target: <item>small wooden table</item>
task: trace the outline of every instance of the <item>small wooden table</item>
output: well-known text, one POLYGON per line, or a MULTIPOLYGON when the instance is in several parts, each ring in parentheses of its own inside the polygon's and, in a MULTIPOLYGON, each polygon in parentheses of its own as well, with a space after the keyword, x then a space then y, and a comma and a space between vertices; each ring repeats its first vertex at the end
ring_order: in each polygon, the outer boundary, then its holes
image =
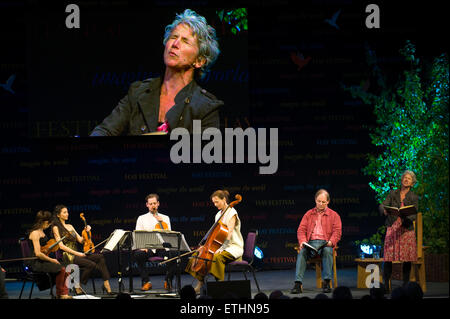
POLYGON ((379 269, 379 282, 381 283, 383 282, 382 273, 381 263, 383 263, 383 258, 376 259, 372 258, 367 258, 363 259, 359 258, 354 259, 357 263, 357 288, 368 288, 366 284, 366 279, 370 274, 371 276, 371 272, 366 272, 366 267, 371 264, 377 265, 379 269))

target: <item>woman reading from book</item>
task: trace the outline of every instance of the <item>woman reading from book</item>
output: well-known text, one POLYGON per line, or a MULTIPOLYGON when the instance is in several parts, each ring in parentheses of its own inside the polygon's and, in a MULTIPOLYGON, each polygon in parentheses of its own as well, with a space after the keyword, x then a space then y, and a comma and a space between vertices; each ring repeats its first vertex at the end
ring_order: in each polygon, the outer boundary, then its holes
MULTIPOLYGON (((104 283, 102 288, 107 294, 112 294, 109 281, 110 275, 105 262, 104 256, 101 254, 88 254, 82 253, 77 250, 77 243, 83 243, 84 239, 77 233, 71 224, 66 223, 69 217, 69 215, 67 207, 63 205, 57 205, 54 210, 53 232, 54 236, 57 241, 64 236, 66 236, 59 244, 60 249, 63 250, 63 255, 62 259, 63 264, 75 264, 79 266, 81 270, 81 284, 86 284, 93 270, 96 269, 100 272, 104 283)), ((81 288, 76 285, 75 288, 77 294, 82 294, 83 292, 81 288)), ((86 232, 90 230, 90 226, 88 224, 86 232)))
POLYGON ((413 223, 416 217, 415 214, 404 217, 400 217, 396 215, 388 213, 384 206, 396 207, 399 208, 412 205, 418 210, 418 197, 411 189, 417 181, 415 173, 407 169, 401 176, 401 184, 399 189, 392 190, 380 206, 380 213, 386 216, 386 220, 385 224, 387 228, 385 237, 384 250, 384 279, 387 291, 390 291, 389 284, 392 272, 392 261, 403 261, 402 271, 404 284, 408 282, 411 270, 411 262, 417 261, 417 254, 416 241, 413 223))

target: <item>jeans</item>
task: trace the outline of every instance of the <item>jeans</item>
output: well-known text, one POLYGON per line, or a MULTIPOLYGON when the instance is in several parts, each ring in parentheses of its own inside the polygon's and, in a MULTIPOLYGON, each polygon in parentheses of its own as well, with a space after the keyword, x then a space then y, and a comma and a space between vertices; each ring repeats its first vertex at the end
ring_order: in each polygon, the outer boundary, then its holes
MULTIPOLYGON (((324 247, 320 252, 322 260, 322 278, 325 280, 331 280, 332 276, 333 256, 333 247, 324 247)), ((296 267, 295 281, 303 282, 303 279, 306 268, 308 256, 308 248, 302 248, 297 256, 296 267)), ((324 240, 311 240, 307 243, 316 248, 317 248, 327 242, 324 240)))

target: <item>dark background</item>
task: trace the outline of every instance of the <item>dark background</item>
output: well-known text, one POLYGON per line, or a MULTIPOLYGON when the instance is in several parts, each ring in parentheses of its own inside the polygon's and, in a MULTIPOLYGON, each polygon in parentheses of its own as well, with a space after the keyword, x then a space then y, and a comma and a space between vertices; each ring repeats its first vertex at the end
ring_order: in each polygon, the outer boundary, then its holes
MULTIPOLYGON (((38 210, 50 210, 61 202, 69 207, 70 221, 81 234, 82 221, 78 216, 82 211, 92 227, 94 243, 102 241, 116 228, 133 230, 138 216, 146 212, 144 197, 153 192, 160 194, 161 212, 170 215, 173 229, 183 232, 190 245, 196 245, 212 224, 215 211, 208 197, 214 190, 225 188, 244 197, 237 207, 241 220, 244 238, 250 229, 259 229, 259 244, 265 257, 257 266, 264 269, 293 268, 295 263, 296 230, 304 213, 314 206, 314 194, 320 187, 329 190, 332 199, 329 206, 340 214, 344 227, 338 255, 338 267, 351 266, 358 251, 351 242, 370 236, 383 224, 383 218, 378 215, 375 194, 368 186, 370 179, 360 171, 366 164, 366 154, 376 150, 370 142, 369 131, 376 124, 372 107, 352 98, 340 85, 360 86, 375 93, 378 87, 366 62, 366 45, 375 51, 391 86, 401 77, 404 66, 399 51, 409 39, 417 46, 417 54, 426 61, 443 52, 443 10, 439 2, 413 3, 376 1, 381 11, 381 29, 367 29, 365 25, 367 1, 342 1, 269 1, 226 3, 227 7, 248 7, 249 31, 234 35, 215 15, 217 4, 206 1, 180 3, 156 1, 146 3, 122 1, 109 4, 99 1, 81 2, 81 30, 65 29, 65 1, 58 5, 39 2, 1 2, 0 30, 2 38, 0 61, 0 83, 4 83, 12 74, 16 75, 12 93, 0 88, 1 177, 0 182, 0 258, 20 257, 17 241, 31 225, 38 210), (222 127, 263 128, 277 127, 279 131, 279 168, 274 175, 259 175, 258 164, 172 164, 169 157, 171 144, 166 137, 137 137, 87 138, 89 131, 106 116, 125 94, 132 81, 162 73, 163 30, 183 8, 190 8, 205 16, 208 22, 216 27, 222 52, 209 78, 200 84, 226 103, 221 115, 222 127), (339 10, 338 30, 323 21, 339 10), (293 56, 302 56, 310 61, 301 68, 297 65, 293 56)), ((2 266, 12 273, 21 265, 10 263, 2 266)))

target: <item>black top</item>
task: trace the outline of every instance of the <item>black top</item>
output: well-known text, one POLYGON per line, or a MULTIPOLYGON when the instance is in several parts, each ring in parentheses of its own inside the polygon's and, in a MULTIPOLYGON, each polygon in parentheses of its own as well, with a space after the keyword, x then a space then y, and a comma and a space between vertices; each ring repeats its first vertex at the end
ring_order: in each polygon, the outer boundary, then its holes
MULTIPOLYGON (((388 206, 400 208, 402 206, 400 196, 400 189, 392 190, 380 206, 380 213, 383 214, 384 206, 388 206)), ((417 212, 418 210, 418 196, 411 190, 406 193, 403 203, 403 206, 415 205, 417 212)), ((416 215, 411 215, 404 218, 402 218, 402 226, 407 229, 412 230, 414 229, 413 222, 416 218, 416 215)), ((386 216, 385 226, 390 227, 396 221, 398 217, 391 215, 386 216)))
MULTIPOLYGON (((131 84, 128 93, 113 110, 110 115, 105 118, 102 123, 95 127, 90 136, 97 136, 141 135, 145 133, 153 132, 157 131, 160 105, 160 92, 162 83, 161 78, 153 78, 142 81, 138 81, 131 84)), ((193 120, 201 120, 202 131, 209 127, 214 127, 219 128, 220 124, 219 115, 219 109, 224 103, 213 95, 200 87, 193 79, 189 84, 184 87, 175 97, 175 104, 170 108, 166 114, 166 118, 169 125, 169 130, 179 127, 185 128, 192 134, 193 120)))
MULTIPOLYGON (((34 249, 33 241, 28 238, 28 244, 30 248, 30 257, 36 257, 34 249)), ((49 239, 48 238, 46 234, 44 232, 44 237, 41 237, 39 240, 40 246, 42 247, 46 245, 49 239)))

